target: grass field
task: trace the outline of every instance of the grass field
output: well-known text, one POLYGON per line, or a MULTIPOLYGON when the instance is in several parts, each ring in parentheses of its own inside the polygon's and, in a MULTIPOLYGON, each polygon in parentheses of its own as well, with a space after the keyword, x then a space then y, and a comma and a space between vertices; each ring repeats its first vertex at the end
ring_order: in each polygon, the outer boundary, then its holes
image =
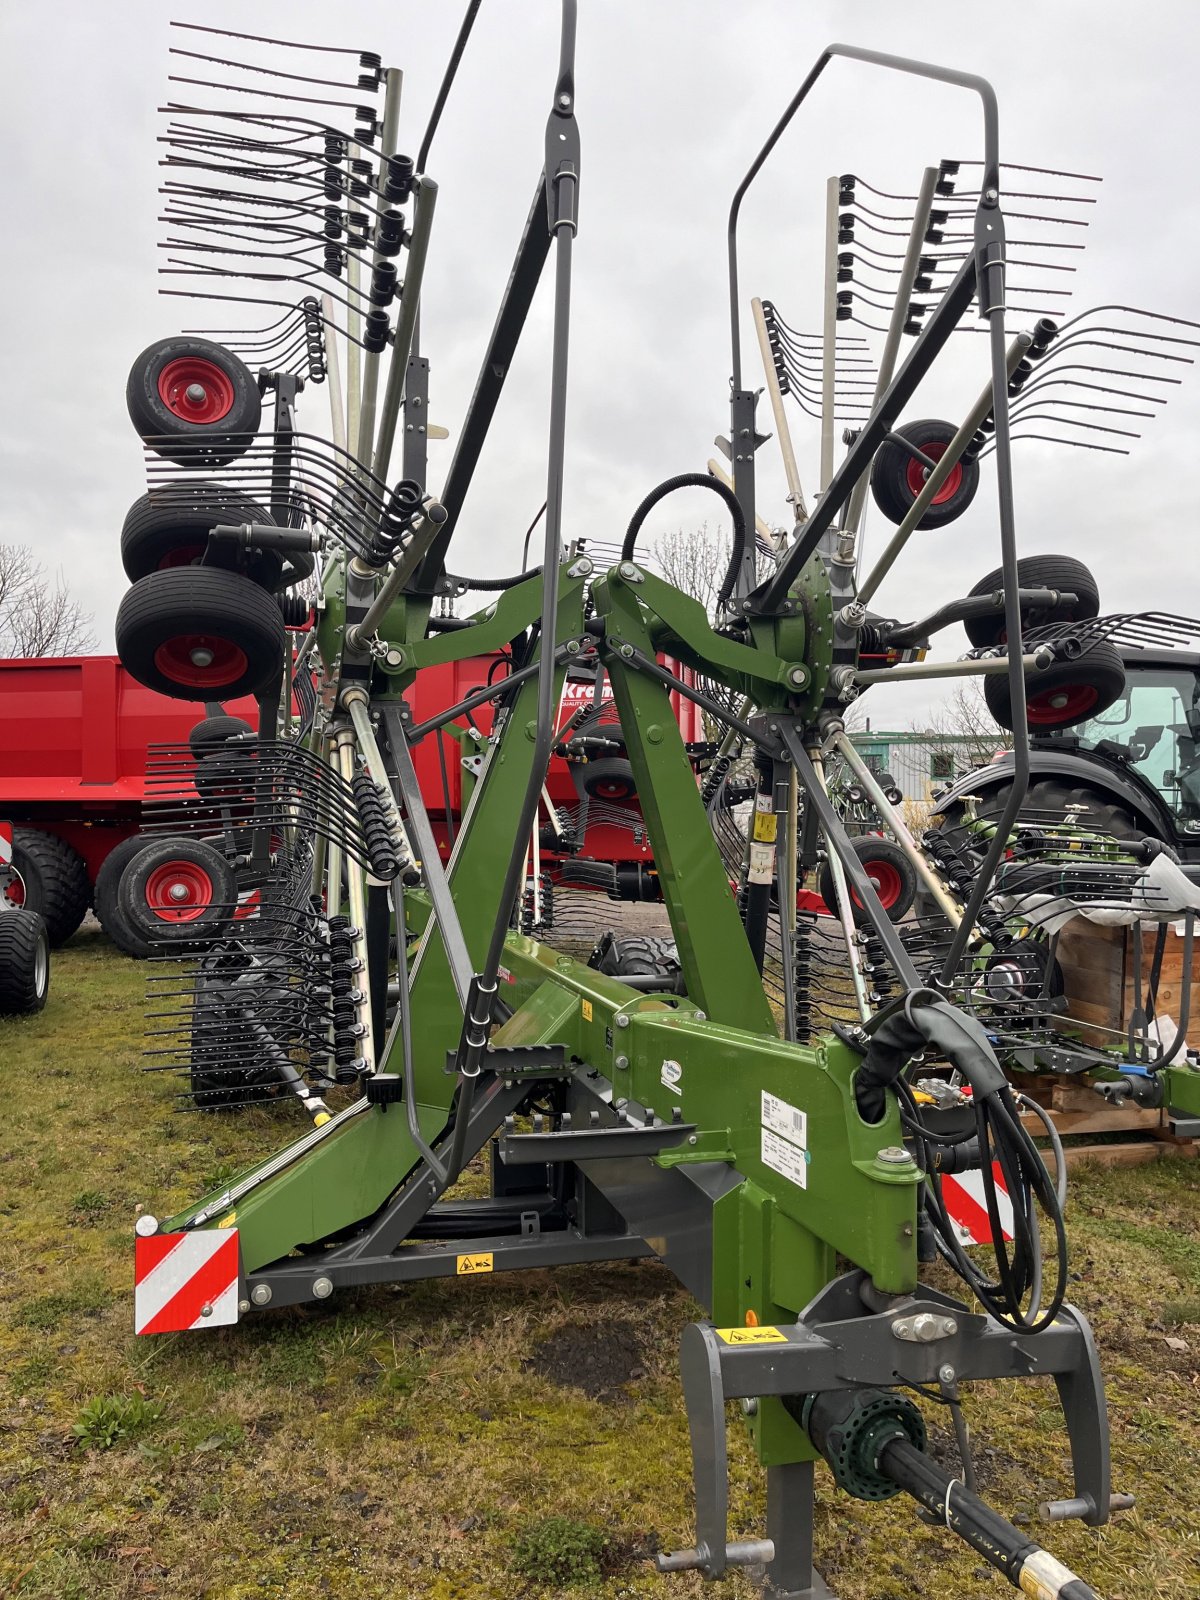
MULTIPOLYGON (((216 1333, 137 1341, 131 1333, 131 1234, 136 1205, 162 1215, 300 1130, 290 1111, 217 1118, 175 1114, 169 1081, 141 1074, 143 971, 85 932, 55 957, 51 1001, 41 1018, 0 1025, 0 1064, 7 1108, 0 1148, 0 1596, 52 1600, 388 1598, 699 1595, 697 1579, 656 1577, 648 1554, 691 1542, 690 1461, 675 1361, 679 1330, 696 1310, 663 1269, 644 1264, 367 1292, 216 1333)), ((1046 1533, 1048 1545, 1110 1600, 1200 1595, 1200 1239, 1196 1163, 1080 1174, 1072 1187, 1073 1297, 1095 1323, 1110 1385, 1116 1488, 1137 1493, 1138 1509, 1099 1533, 1072 1524, 1046 1533)), ((906 1501, 866 1507, 836 1495, 822 1469, 818 1553, 826 1577, 842 1600, 1001 1596, 1012 1589, 942 1531, 922 1526, 906 1501)), ((1052 1389, 1040 1384, 979 1386, 968 1398, 983 1489, 1006 1514, 1028 1517, 1045 1496, 1066 1491, 1064 1439, 1052 1389)), ((761 1480, 736 1427, 731 1430, 735 1537, 762 1532, 761 1480)), ((715 1597, 751 1594, 744 1577, 704 1590, 715 1597)), ((949 1430, 934 1416, 934 1441, 943 1447, 949 1430)))

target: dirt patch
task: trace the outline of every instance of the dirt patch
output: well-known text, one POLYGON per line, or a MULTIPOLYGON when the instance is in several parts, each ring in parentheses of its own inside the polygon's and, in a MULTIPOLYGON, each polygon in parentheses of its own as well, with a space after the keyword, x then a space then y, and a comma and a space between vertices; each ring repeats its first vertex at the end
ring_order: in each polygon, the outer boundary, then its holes
POLYGON ((642 1346, 637 1333, 625 1324, 609 1318, 585 1325, 570 1325, 559 1330, 541 1343, 523 1363, 526 1367, 559 1386, 580 1389, 590 1398, 598 1400, 622 1398, 625 1385, 638 1382, 646 1373, 642 1346))

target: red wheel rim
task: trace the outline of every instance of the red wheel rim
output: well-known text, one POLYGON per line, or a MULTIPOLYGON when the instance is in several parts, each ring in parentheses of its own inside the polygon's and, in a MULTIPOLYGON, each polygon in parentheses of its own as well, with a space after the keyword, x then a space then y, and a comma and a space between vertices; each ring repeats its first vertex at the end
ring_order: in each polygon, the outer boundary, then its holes
POLYGON ((14 876, 9 882, 4 892, 6 900, 12 905, 22 907, 25 903, 25 891, 23 882, 20 878, 14 876))
POLYGON ((210 425, 220 421, 232 410, 235 394, 233 383, 220 366, 208 359, 192 356, 178 358, 167 363, 159 374, 157 387, 160 400, 174 416, 188 423, 199 425, 210 425))
POLYGON ((179 567, 190 564, 204 554, 205 546, 201 545, 182 545, 167 552, 161 557, 158 563, 158 570, 179 567))
POLYGON ((162 864, 151 873, 145 885, 144 896, 147 907, 159 920, 174 923, 187 923, 197 921, 212 906, 214 893, 212 879, 201 865, 181 859, 162 864))
MULTIPOLYGON (((879 859, 868 859, 863 861, 863 867, 872 883, 881 904, 885 910, 890 910, 900 899, 903 885, 900 873, 892 863, 879 859)), ((861 906, 862 902, 855 893, 855 902, 861 906)))
POLYGON ((630 791, 629 785, 621 780, 612 780, 597 784, 593 792, 600 798, 612 801, 629 799, 630 791))
POLYGON ((1068 725, 1082 719, 1098 702, 1098 691, 1093 685, 1080 683, 1044 690, 1027 698, 1027 722, 1034 726, 1049 726, 1068 725))
MULTIPOLYGON (((961 463, 956 463, 950 470, 945 481, 933 497, 932 505, 940 505, 952 499, 961 486, 963 473, 961 463)), ((926 482, 926 469, 919 460, 909 457, 906 468, 906 484, 914 500, 921 494, 926 482)), ((936 461, 943 455, 947 446, 945 442, 932 442, 919 445, 923 454, 936 461)))
POLYGON ((167 640, 155 650, 154 665, 171 682, 190 687, 221 687, 237 681, 246 673, 248 664, 245 653, 230 640, 203 634, 178 636, 167 640))

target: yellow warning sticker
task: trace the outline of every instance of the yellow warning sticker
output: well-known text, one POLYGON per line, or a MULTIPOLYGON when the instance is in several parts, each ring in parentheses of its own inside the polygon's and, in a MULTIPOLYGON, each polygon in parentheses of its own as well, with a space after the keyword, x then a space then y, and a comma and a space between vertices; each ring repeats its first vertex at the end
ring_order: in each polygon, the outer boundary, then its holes
POLYGON ((772 806, 771 797, 760 795, 757 799, 753 822, 752 836, 755 841, 766 843, 775 843, 777 836, 777 818, 772 806))
POLYGON ((715 1330, 719 1338, 728 1345, 735 1346, 770 1344, 787 1342, 786 1335, 777 1327, 750 1327, 719 1328, 715 1330))
POLYGON ((463 1254, 457 1255, 456 1275, 473 1275, 493 1272, 493 1253, 489 1252, 483 1253, 463 1254))
POLYGON ((581 1009, 583 1020, 590 1023, 593 1019, 593 1006, 589 999, 583 999, 581 1002, 581 1009))

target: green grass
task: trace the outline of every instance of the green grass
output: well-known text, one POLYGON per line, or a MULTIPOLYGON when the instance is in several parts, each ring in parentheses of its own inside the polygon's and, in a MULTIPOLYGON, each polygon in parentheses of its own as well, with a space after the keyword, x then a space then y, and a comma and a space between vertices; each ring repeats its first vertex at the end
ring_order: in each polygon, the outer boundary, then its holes
MULTIPOLYGON (((749 1596, 743 1576, 711 1589, 694 1577, 658 1578, 648 1553, 692 1543, 690 1461, 676 1362, 679 1330, 696 1312, 664 1269, 643 1263, 364 1292, 213 1333, 136 1340, 132 1334, 131 1234, 138 1205, 164 1215, 301 1129, 290 1111, 215 1118, 175 1114, 171 1081, 141 1072, 143 970, 85 934, 55 956, 51 1002, 41 1018, 0 1025, 7 1119, 0 1151, 0 1595, 5 1600, 241 1600, 264 1596, 343 1600, 590 1597, 749 1596), (613 1328, 637 1351, 631 1379, 603 1402, 541 1375, 538 1347, 581 1328, 613 1328)), ((1111 1391, 1115 1487, 1138 1494, 1138 1511, 1098 1533, 1070 1524, 1043 1535, 1108 1600, 1184 1600, 1200 1591, 1200 1486, 1191 1467, 1200 1449, 1200 1258, 1196 1164, 1085 1173, 1072 1190, 1073 1297, 1097 1328, 1111 1391)), ((838 1496, 821 1470, 817 1555, 840 1600, 976 1599, 1013 1593, 1006 1583, 900 1501, 869 1507, 838 1496)), ((1050 1386, 980 1385, 967 1399, 985 1492, 1006 1515, 1032 1516, 1039 1500, 1067 1490, 1065 1440, 1050 1386)), ((732 1535, 746 1538, 763 1532, 762 1479, 736 1424, 730 1429, 732 1535)))

